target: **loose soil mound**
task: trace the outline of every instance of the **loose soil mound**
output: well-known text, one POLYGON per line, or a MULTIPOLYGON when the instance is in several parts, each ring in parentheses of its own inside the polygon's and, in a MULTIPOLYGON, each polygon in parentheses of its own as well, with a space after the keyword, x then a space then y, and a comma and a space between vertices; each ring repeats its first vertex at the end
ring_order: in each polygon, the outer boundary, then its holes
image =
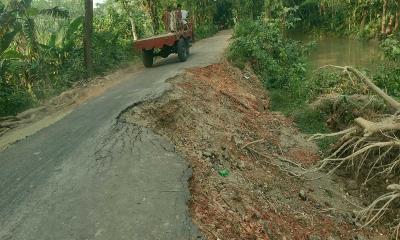
POLYGON ((190 162, 193 169, 193 176, 190 183, 192 198, 190 205, 192 215, 196 224, 209 239, 385 239, 376 231, 359 231, 355 217, 350 211, 355 208, 349 202, 360 202, 346 193, 348 189, 337 179, 331 179, 323 174, 318 175, 318 180, 307 181, 293 176, 300 170, 315 163, 319 159, 318 150, 315 145, 305 141, 303 136, 294 128, 291 120, 278 113, 269 111, 269 100, 259 80, 249 71, 241 72, 228 64, 224 63, 190 70, 184 74, 170 80, 171 89, 160 98, 134 107, 123 116, 127 121, 151 128, 158 133, 168 137, 175 145, 177 150, 190 162))

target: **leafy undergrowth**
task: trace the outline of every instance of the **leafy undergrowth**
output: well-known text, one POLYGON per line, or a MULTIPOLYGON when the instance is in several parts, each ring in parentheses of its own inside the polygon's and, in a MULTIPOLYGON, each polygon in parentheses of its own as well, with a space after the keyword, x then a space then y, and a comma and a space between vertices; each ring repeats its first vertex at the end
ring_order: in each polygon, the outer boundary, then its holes
POLYGON ((351 211, 353 207, 348 201, 361 203, 347 194, 347 187, 338 179, 333 179, 323 174, 318 174, 315 180, 306 181, 298 177, 293 177, 297 172, 316 163, 319 159, 316 146, 305 141, 304 136, 295 128, 292 120, 277 112, 270 112, 269 100, 261 83, 251 71, 242 72, 226 63, 190 70, 186 73, 170 80, 171 90, 158 99, 143 103, 125 114, 126 120, 152 129, 158 133, 167 137, 175 144, 176 148, 190 163, 193 169, 193 174, 190 184, 192 197, 190 208, 194 221, 209 239, 329 239, 386 239, 377 234, 377 230, 359 229, 351 211))

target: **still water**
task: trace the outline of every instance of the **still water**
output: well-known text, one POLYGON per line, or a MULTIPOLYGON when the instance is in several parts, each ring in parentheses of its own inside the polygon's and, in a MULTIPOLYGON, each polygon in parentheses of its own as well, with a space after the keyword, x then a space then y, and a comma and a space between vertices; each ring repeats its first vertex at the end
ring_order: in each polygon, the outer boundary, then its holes
POLYGON ((308 43, 311 41, 316 41, 316 46, 311 50, 309 58, 310 68, 315 69, 328 64, 343 66, 352 66, 364 68, 373 68, 376 64, 376 63, 383 60, 383 55, 380 49, 377 41, 363 41, 346 38, 342 38, 326 37, 318 39, 311 39, 308 37, 295 36, 293 38, 302 42, 303 43, 308 43))

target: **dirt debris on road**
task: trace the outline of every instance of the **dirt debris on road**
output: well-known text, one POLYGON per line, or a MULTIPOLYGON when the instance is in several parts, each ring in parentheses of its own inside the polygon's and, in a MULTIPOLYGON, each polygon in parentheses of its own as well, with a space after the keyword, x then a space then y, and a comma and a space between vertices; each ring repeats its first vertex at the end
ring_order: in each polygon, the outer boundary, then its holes
POLYGON ((191 213, 194 221, 209 239, 387 239, 377 230, 367 229, 359 230, 359 226, 352 211, 354 207, 350 202, 360 203, 358 199, 347 194, 348 190, 340 179, 320 174, 317 180, 308 181, 294 176, 299 170, 311 165, 319 160, 318 149, 314 144, 305 141, 304 136, 298 132, 291 120, 276 112, 269 111, 269 99, 261 83, 251 71, 241 71, 224 62, 206 67, 190 69, 185 73, 169 80, 172 88, 158 99, 143 103, 133 108, 123 116, 126 120, 152 129, 156 132, 169 138, 179 151, 190 163, 193 169, 193 175, 190 183, 192 198, 190 203, 191 213))

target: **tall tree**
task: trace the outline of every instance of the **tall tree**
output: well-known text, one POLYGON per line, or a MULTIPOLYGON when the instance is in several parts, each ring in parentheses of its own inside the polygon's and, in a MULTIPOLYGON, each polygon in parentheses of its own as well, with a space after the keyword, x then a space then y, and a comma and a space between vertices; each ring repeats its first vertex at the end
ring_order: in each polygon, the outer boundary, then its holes
POLYGON ((118 0, 115 1, 119 3, 120 3, 122 7, 126 13, 128 15, 131 26, 131 30, 133 39, 135 42, 138 38, 138 36, 136 28, 135 15, 135 11, 141 3, 137 1, 118 0))
POLYGON ((87 77, 89 77, 93 75, 93 67, 92 48, 92 44, 93 22, 93 0, 85 0, 85 10, 84 31, 83 37, 84 49, 84 60, 87 73, 87 77))
POLYGON ((152 20, 153 25, 154 33, 157 34, 160 28, 160 22, 158 14, 159 14, 159 9, 160 1, 148 0, 146 2, 148 10, 149 13, 152 19, 152 20))

